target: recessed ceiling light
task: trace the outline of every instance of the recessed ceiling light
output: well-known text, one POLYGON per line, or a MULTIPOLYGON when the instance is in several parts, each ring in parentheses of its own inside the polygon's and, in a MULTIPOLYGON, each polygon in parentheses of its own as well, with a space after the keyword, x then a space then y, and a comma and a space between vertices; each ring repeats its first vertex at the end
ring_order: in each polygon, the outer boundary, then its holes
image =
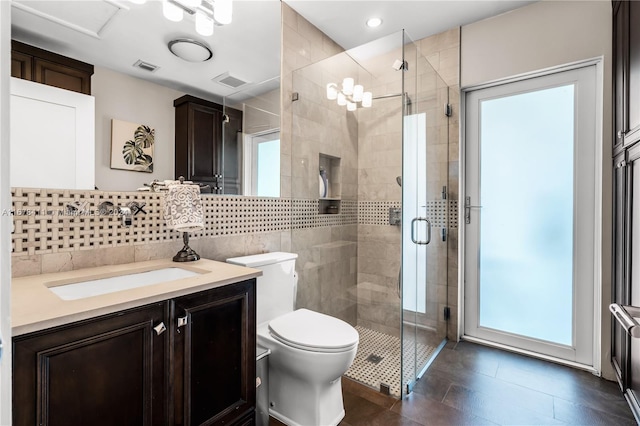
POLYGON ((368 19, 366 23, 367 26, 373 28, 380 26, 382 24, 382 20, 381 18, 373 17, 369 19, 368 19))

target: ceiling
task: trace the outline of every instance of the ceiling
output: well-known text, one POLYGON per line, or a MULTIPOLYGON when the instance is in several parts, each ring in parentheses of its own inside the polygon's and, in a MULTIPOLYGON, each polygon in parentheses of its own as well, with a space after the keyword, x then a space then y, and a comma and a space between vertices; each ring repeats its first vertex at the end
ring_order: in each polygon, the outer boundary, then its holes
MULTIPOLYGON (((142 5, 122 0, 12 0, 12 38, 33 45, 86 62, 154 82, 187 93, 216 101, 240 91, 255 93, 271 90, 279 85, 280 59, 280 0, 234 0, 233 23, 216 28, 213 36, 201 37, 195 31, 193 18, 185 14, 185 19, 177 23, 163 19, 161 2, 152 0, 142 5), (173 55, 167 48, 168 41, 179 37, 193 38, 208 45, 215 55, 211 60, 201 63, 187 62, 173 55), (225 73, 248 83, 237 88, 225 86, 214 80, 225 73), (139 60, 158 66, 157 70, 151 73, 132 66, 139 60)), ((355 0, 350 1, 284 0, 291 7, 344 48, 349 49, 403 29, 415 40, 455 27, 496 15, 532 2, 507 0, 453 1, 377 1, 355 0), (366 28, 365 21, 372 16, 383 18, 383 25, 374 29, 366 28)))
POLYGON ((411 0, 407 1, 355 0, 345 1, 321 0, 285 0, 286 3, 345 49, 350 49, 381 37, 404 29, 414 41, 443 31, 494 16, 536 1, 528 0, 411 0), (377 28, 367 28, 366 21, 372 17, 380 17, 384 22, 377 28))

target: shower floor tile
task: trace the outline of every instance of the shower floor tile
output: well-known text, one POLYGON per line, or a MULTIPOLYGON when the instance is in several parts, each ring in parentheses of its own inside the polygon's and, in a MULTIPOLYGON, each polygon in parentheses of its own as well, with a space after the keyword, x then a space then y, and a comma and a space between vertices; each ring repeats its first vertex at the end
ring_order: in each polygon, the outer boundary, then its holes
MULTIPOLYGON (((345 375, 350 378, 378 390, 382 384, 389 386, 390 394, 397 397, 401 396, 401 342, 400 338, 376 331, 360 326, 356 326, 360 339, 357 353, 354 362, 345 375)), ((416 345, 417 367, 423 366, 435 351, 435 347, 418 343, 416 345)), ((405 366, 412 367, 404 369, 413 370, 413 342, 405 342, 405 366)), ((412 375, 409 370, 402 381, 404 383, 409 381, 412 375)))

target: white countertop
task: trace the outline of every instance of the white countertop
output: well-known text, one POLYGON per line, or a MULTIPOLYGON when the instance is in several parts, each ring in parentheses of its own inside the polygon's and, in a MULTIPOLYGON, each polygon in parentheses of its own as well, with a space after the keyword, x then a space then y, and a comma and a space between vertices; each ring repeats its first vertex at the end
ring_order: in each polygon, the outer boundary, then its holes
POLYGON ((260 270, 204 259, 193 262, 184 262, 180 263, 167 259, 98 267, 65 272, 52 273, 16 278, 12 280, 11 320, 12 324, 12 336, 16 336, 118 311, 165 300, 257 277, 263 274, 260 270), (73 300, 63 300, 51 291, 50 287, 88 280, 98 279, 171 267, 176 267, 198 272, 198 275, 141 287, 73 300))

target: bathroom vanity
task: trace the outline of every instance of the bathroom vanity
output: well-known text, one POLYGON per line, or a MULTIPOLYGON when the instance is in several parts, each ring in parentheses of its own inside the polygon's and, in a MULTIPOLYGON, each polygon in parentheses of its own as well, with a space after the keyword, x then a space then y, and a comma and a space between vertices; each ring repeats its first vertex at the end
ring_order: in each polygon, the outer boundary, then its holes
POLYGON ((12 303, 13 329, 13 425, 49 424, 88 424, 95 425, 138 424, 146 425, 239 424, 254 424, 256 395, 255 382, 256 337, 255 280, 261 271, 207 260, 177 265, 169 261, 152 261, 13 279, 12 303), (51 291, 52 287, 142 273, 176 267, 197 272, 192 276, 94 296, 83 294, 80 298, 64 300, 51 291))

